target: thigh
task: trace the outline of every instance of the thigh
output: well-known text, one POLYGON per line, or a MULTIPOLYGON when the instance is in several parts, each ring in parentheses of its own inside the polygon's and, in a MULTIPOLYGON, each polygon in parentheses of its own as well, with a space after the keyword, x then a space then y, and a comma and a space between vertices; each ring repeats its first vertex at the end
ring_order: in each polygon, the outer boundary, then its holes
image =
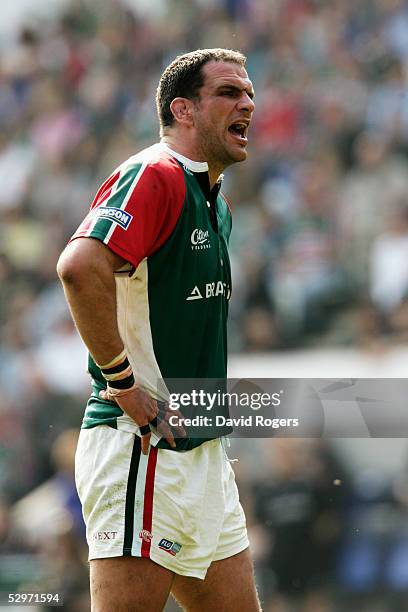
POLYGON ((170 571, 145 558, 125 557, 118 557, 105 559, 95 559, 90 562, 90 584, 92 608, 92 612, 162 612, 170 592, 174 574, 170 571))
POLYGON ((184 609, 189 612, 235 612, 240 609, 246 612, 259 612, 261 609, 255 586, 252 561, 248 548, 240 553, 228 558, 213 562, 208 569, 205 580, 176 576, 172 586, 172 594, 184 609))

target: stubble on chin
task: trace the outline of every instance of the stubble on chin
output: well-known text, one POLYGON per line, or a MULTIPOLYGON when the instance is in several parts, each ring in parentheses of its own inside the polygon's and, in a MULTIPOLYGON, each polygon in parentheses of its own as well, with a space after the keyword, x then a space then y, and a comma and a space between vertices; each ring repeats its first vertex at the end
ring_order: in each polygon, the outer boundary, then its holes
POLYGON ((202 159, 206 161, 210 166, 220 168, 220 173, 229 166, 246 160, 247 154, 246 149, 241 149, 243 151, 231 150, 227 143, 222 141, 220 138, 214 137, 210 129, 207 129, 203 126, 200 136, 197 141, 197 149, 202 159))

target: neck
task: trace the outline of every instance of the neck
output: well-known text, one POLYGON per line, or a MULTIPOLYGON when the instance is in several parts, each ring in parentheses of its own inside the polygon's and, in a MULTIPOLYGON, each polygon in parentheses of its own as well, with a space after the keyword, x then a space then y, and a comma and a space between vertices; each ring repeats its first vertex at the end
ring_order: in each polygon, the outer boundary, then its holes
POLYGON ((202 162, 206 162, 208 166, 208 173, 210 186, 211 190, 216 183, 220 175, 225 168, 219 164, 215 164, 208 160, 204 154, 193 143, 189 142, 187 138, 182 138, 175 132, 165 134, 161 138, 161 142, 167 145, 176 152, 193 161, 202 162))

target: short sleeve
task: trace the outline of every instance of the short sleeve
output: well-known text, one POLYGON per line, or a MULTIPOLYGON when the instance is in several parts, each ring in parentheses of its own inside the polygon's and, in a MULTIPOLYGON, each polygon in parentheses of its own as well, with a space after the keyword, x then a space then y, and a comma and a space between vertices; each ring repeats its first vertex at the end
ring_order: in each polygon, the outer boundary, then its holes
POLYGON ((113 251, 136 267, 146 257, 150 256, 164 244, 174 230, 183 208, 186 190, 183 171, 175 159, 171 157, 149 162, 126 164, 108 178, 99 189, 88 214, 70 240, 82 237, 98 238, 113 251))

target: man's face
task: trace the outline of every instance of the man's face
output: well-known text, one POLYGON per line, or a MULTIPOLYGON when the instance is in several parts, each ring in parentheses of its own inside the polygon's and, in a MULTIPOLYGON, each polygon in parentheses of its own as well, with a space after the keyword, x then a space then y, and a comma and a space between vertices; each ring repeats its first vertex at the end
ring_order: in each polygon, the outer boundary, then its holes
POLYGON ((246 159, 247 134, 254 107, 253 99, 254 93, 253 86, 244 67, 234 63, 217 61, 211 61, 203 66, 204 84, 200 90, 200 96, 194 107, 194 125, 196 129, 196 143, 208 162, 223 168, 229 165, 246 159))

